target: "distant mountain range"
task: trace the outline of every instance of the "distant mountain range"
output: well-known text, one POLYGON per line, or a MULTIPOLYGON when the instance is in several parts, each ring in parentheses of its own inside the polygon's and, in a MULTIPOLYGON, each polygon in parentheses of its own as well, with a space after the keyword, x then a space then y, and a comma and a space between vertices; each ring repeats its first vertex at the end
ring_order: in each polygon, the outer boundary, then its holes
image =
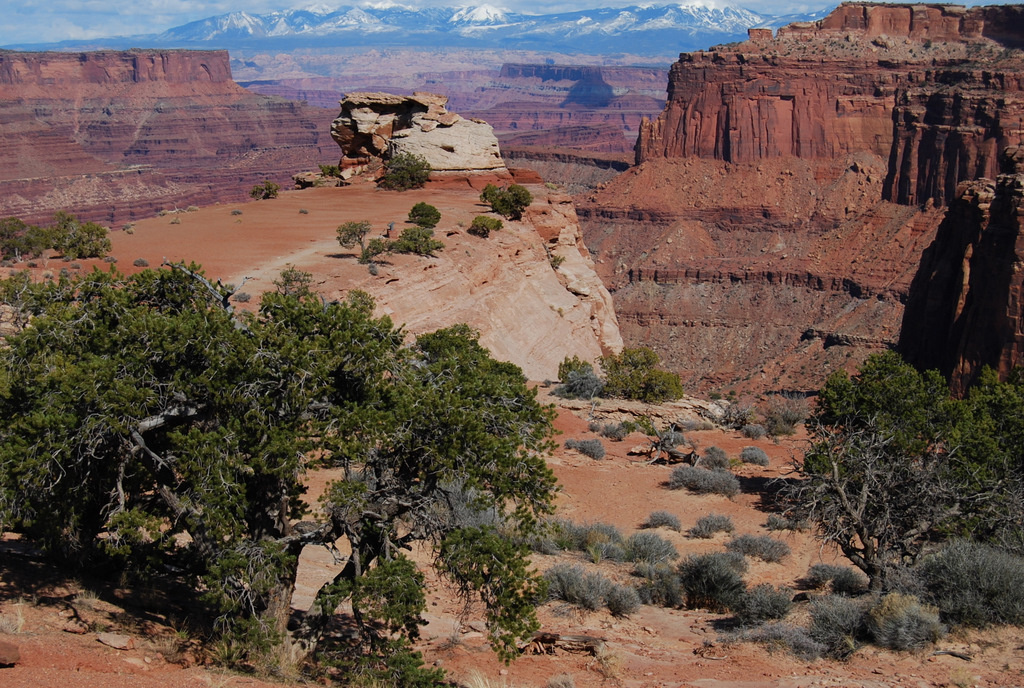
POLYGON ((520 14, 490 6, 417 8, 390 3, 331 8, 323 6, 261 14, 235 12, 188 23, 157 35, 124 37, 84 42, 65 42, 53 47, 72 48, 79 44, 92 48, 163 47, 167 48, 292 49, 303 47, 446 47, 552 51, 556 52, 662 54, 706 48, 712 45, 745 39, 749 27, 777 27, 796 21, 809 21, 826 15, 829 9, 812 14, 772 16, 737 7, 718 0, 697 0, 680 4, 599 8, 543 15, 520 14))

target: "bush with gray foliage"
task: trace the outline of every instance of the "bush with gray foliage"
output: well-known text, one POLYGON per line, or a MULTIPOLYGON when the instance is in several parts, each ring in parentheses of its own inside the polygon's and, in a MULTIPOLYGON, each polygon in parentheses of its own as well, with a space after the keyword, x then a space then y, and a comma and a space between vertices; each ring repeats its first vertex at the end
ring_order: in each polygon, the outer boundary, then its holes
POLYGON ((746 564, 742 557, 727 553, 716 552, 706 554, 690 555, 679 564, 680 585, 685 595, 687 606, 691 608, 704 608, 713 611, 725 611, 734 607, 746 589, 742 576, 746 569, 746 564))
POLYGON ((654 528, 665 527, 678 532, 681 530, 681 523, 678 517, 666 511, 653 511, 641 526, 643 528, 654 528))
POLYGON ((709 514, 698 519, 695 525, 688 532, 689 537, 699 539, 709 539, 719 532, 724 532, 731 533, 734 529, 734 525, 730 517, 726 515, 714 514, 709 514))
POLYGON ((922 604, 917 597, 898 593, 891 593, 884 596, 869 612, 867 618, 867 629, 874 643, 886 648, 896 650, 910 650, 922 648, 939 640, 945 633, 945 629, 939 618, 938 608, 922 604))
POLYGON ((649 532, 639 532, 632 535, 626 540, 625 547, 627 559, 633 562, 645 562, 653 564, 666 563, 677 559, 679 555, 675 547, 669 542, 655 533, 649 532))
POLYGON ((680 489, 685 488, 697 494, 720 494, 730 498, 738 494, 740 490, 739 481, 732 473, 724 470, 710 470, 694 466, 684 465, 675 468, 670 475, 667 486, 671 489, 680 489))
POLYGON ((740 455, 740 460, 744 463, 752 464, 764 467, 768 466, 770 462, 767 453, 761 448, 753 446, 747 446, 742 449, 740 455))
POLYGON ((758 536, 745 534, 736 537, 726 545, 728 551, 759 559, 768 563, 777 563, 790 554, 790 547, 785 543, 769 536, 758 536))
POLYGON ((810 608, 811 622, 808 632, 811 638, 823 645, 827 656, 838 659, 844 659, 856 651, 866 632, 866 611, 863 603, 846 597, 830 595, 812 602, 810 608))
POLYGON ((863 574, 851 567, 827 564, 822 563, 811 566, 804 578, 804 582, 809 586, 816 589, 823 589, 830 585, 832 593, 840 595, 857 595, 867 590, 867 580, 863 574))
POLYGON ((606 452, 604 447, 599 439, 568 439, 565 443, 566 448, 575 450, 595 460, 600 460, 604 458, 606 452))
POLYGON ((545 572, 544 576, 548 583, 548 594, 550 599, 558 600, 593 611, 599 609, 603 606, 607 592, 612 587, 610 581, 601 574, 588 572, 578 565, 562 564, 557 564, 545 572))
POLYGON ((991 546, 971 541, 961 540, 949 543, 940 551, 923 559, 917 567, 917 574, 925 590, 924 599, 938 607, 943 618, 953 624, 975 627, 985 627, 992 624, 1024 625, 1024 558, 991 546))
POLYGON ((727 470, 730 466, 730 462, 728 456, 725 451, 716 446, 711 446, 706 449, 695 465, 710 470, 727 470))
POLYGON ((786 588, 777 588, 767 583, 762 583, 748 590, 742 594, 732 609, 737 619, 744 625, 753 625, 762 623, 766 621, 780 619, 786 616, 792 607, 792 591, 786 588))

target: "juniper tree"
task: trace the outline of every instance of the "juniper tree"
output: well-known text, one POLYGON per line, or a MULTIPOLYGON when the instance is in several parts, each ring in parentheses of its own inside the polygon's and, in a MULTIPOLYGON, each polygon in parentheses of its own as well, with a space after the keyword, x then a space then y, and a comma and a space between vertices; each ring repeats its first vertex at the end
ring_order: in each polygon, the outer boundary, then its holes
POLYGON ((554 479, 542 456, 551 447, 552 411, 538 404, 517 367, 493 360, 468 327, 458 326, 420 337, 411 345, 387 317, 374 318, 372 300, 358 293, 343 303, 328 303, 304 289, 266 293, 256 313, 232 314, 225 290, 205 279, 196 265, 127 275, 100 272, 44 284, 0 283, 2 299, 34 317, 0 352, 0 530, 22 531, 68 565, 161 575, 178 570, 216 619, 212 631, 289 661, 327 653, 323 631, 340 603, 347 600, 361 640, 338 660, 347 671, 389 673, 391 680, 412 685, 430 674, 411 650, 424 607, 421 576, 403 553, 417 542, 436 549, 440 571, 466 592, 483 597, 493 646, 507 659, 518 641, 537 627, 532 605, 542 584, 525 562, 524 538, 553 503, 554 479), (299 554, 305 546, 325 546, 337 555, 339 568, 295 627, 288 625, 299 554), (324 464, 341 470, 315 512, 302 500, 304 472, 324 464), (501 533, 492 525, 467 525, 450 515, 468 496, 473 509, 500 513, 501 533))

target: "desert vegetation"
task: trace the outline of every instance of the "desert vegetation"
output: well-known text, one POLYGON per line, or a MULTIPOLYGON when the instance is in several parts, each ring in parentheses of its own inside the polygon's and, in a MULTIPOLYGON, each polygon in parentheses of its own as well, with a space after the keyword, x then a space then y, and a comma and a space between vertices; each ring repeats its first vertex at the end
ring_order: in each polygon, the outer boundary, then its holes
POLYGON ((204 610, 207 637, 219 640, 226 663, 278 667, 316 657, 344 676, 380 677, 398 685, 428 685, 441 677, 412 650, 424 608, 423 574, 402 552, 417 542, 433 550, 435 567, 463 596, 481 599, 494 649, 507 658, 537 625, 532 606, 545 589, 542 579, 526 567, 526 542, 540 516, 550 512, 555 482, 542 457, 551 447, 551 411, 538 404, 517 367, 492 360, 469 327, 459 326, 420 336, 411 344, 387 318, 372 317, 373 301, 360 292, 326 306, 298 274, 280 278, 281 289, 264 295, 256 312, 236 314, 228 302, 233 293, 207 280, 197 266, 176 265, 131 276, 102 271, 56 283, 33 283, 23 276, 0 283, 1 299, 19 312, 31 313, 1 352, 0 528, 24 533, 70 566, 114 573, 128 580, 163 580, 193 591, 191 603, 204 610), (345 538, 351 549, 298 624, 288 624, 299 549, 312 542, 330 543, 345 538), (314 513, 301 498, 301 475, 315 464, 340 469, 314 513), (344 602, 357 629, 354 644, 335 644, 324 630, 344 602))
POLYGON ((11 261, 39 258, 46 250, 53 249, 60 255, 69 260, 88 258, 101 258, 107 255, 111 247, 106 228, 96 223, 79 221, 74 215, 66 212, 59 212, 54 215, 51 225, 43 227, 28 224, 17 218, 6 218, 0 221, 0 260, 11 261))
POLYGON ((532 194, 523 186, 514 183, 505 188, 500 188, 492 184, 488 184, 481 193, 480 200, 489 205, 494 212, 510 220, 517 221, 521 219, 525 210, 533 201, 532 194))
POLYGON ((562 384, 554 391, 557 395, 569 398, 592 398, 597 396, 618 397, 656 403, 682 397, 683 391, 677 375, 657 368, 659 361, 656 353, 649 349, 642 348, 626 348, 618 354, 611 354, 600 359, 600 364, 605 376, 599 377, 591 364, 576 357, 566 357, 560 365, 558 373, 562 384))
POLYGON ((394 156, 385 163, 385 172, 379 183, 382 188, 392 190, 403 191, 423 187, 428 180, 431 172, 430 164, 421 156, 408 153, 401 153, 394 156))
POLYGON ((267 180, 262 183, 253 186, 249 194, 253 199, 260 200, 273 199, 278 197, 280 190, 280 185, 270 180, 267 180))

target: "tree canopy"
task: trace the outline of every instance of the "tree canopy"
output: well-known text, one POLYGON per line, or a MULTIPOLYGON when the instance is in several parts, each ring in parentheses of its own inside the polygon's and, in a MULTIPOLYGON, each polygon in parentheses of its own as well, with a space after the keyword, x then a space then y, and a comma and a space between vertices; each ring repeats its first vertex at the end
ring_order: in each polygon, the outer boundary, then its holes
POLYGON ((797 470, 799 477, 784 490, 800 512, 814 523, 822 539, 835 543, 852 562, 866 573, 875 589, 884 588, 889 574, 916 561, 929 544, 953 534, 985 539, 1020 537, 1023 472, 1020 458, 1024 449, 1024 390, 1019 376, 1001 384, 990 370, 982 376, 982 383, 965 401, 951 398, 945 382, 936 371, 919 372, 891 352, 870 357, 853 378, 841 372, 831 376, 820 392, 817 408, 808 425, 812 442, 797 470))
POLYGON ((484 600, 492 645, 506 658, 513 656, 517 641, 537 627, 532 605, 542 583, 526 565, 523 538, 552 507, 555 481, 542 456, 551 449, 552 411, 538 404, 518 367, 493 360, 468 327, 458 326, 421 336, 411 346, 387 317, 374 317, 372 298, 355 292, 344 302, 326 303, 290 276, 251 313, 232 313, 227 293, 204 278, 197 266, 177 266, 130 275, 97 271, 72 280, 32 284, 25 276, 0 283, 1 299, 26 316, 0 355, 0 527, 27 533, 68 564, 158 575, 180 570, 216 619, 214 630, 249 650, 289 661, 328 655, 349 673, 367 673, 393 685, 414 685, 434 677, 410 650, 424 606, 421 575, 404 553, 417 542, 434 549, 438 569, 466 593, 484 600), (287 626, 299 552, 307 545, 322 545, 338 555, 338 570, 296 628, 287 626), (360 641, 355 647, 329 648, 322 642, 326 625, 342 601, 349 601, 360 641), (316 508, 302 500, 304 473, 320 465, 342 469, 316 508))

